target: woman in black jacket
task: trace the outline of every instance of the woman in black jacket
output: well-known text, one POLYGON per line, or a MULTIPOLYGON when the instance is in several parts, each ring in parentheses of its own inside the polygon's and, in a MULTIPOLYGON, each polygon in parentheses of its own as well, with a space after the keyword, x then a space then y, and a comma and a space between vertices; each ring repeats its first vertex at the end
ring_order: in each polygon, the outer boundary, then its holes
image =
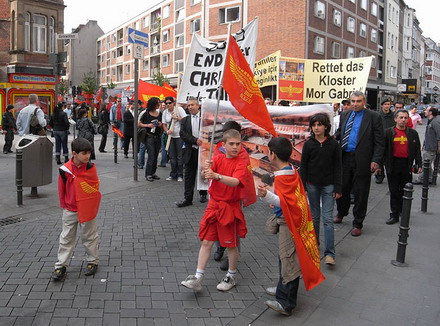
POLYGON ((76 127, 78 131, 78 138, 84 138, 88 140, 91 144, 92 146, 92 150, 90 158, 90 160, 92 160, 96 159, 95 155, 94 142, 94 135, 97 134, 96 128, 94 124, 88 117, 88 108, 83 102, 84 106, 83 104, 78 112, 78 117, 76 125, 76 127))
POLYGON ((99 126, 98 130, 101 135, 102 135, 100 144, 99 149, 100 152, 105 153, 105 149, 110 123, 109 113, 107 109, 105 104, 103 103, 98 114, 98 122, 99 126))
POLYGON ((55 140, 55 147, 56 161, 58 165, 62 164, 60 159, 61 153, 61 148, 62 146, 65 162, 69 162, 68 145, 68 131, 70 127, 67 115, 63 110, 64 106, 62 103, 58 103, 54 110, 52 115, 50 118, 49 125, 52 127, 55 140))

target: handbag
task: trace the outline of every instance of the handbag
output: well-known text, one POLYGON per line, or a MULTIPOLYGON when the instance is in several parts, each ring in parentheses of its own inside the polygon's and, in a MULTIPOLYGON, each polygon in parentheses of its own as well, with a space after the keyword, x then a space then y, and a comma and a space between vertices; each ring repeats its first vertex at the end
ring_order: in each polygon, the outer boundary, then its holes
POLYGON ((273 215, 266 220, 265 230, 272 234, 276 234, 279 232, 279 228, 278 219, 276 216, 277 215, 273 215))
POLYGON ((40 124, 37 115, 37 111, 39 108, 38 106, 34 111, 31 118, 29 126, 29 133, 34 135, 47 136, 46 132, 42 126, 40 124))

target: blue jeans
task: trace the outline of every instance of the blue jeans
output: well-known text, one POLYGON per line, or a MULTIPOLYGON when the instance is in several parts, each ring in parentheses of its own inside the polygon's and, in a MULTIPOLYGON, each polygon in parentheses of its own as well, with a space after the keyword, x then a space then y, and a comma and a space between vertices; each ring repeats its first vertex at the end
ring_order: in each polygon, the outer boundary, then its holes
POLYGON ((325 248, 324 255, 335 257, 334 236, 333 211, 335 201, 333 195, 334 189, 334 185, 322 186, 317 186, 307 183, 306 185, 308 198, 313 220, 313 222, 317 239, 319 242, 320 224, 320 219, 322 215, 323 225, 324 223, 324 230, 325 248))
POLYGON ((138 158, 138 165, 139 167, 143 167, 145 164, 145 154, 146 148, 145 143, 141 142, 139 147, 138 158))
POLYGON ((53 131, 54 136, 55 140, 55 154, 57 155, 61 155, 61 148, 62 146, 64 156, 68 156, 68 131, 53 131))
POLYGON ((161 149, 160 147, 161 154, 161 158, 160 165, 166 165, 166 164, 168 161, 168 155, 166 149, 165 151, 166 144, 166 140, 165 142, 166 136, 164 132, 161 137, 161 149))

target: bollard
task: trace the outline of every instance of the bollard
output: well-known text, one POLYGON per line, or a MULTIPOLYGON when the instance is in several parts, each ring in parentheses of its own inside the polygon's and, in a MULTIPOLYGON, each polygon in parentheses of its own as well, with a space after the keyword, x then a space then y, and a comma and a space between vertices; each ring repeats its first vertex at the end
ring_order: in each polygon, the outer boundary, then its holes
POLYGON ((429 179, 430 161, 426 158, 423 163, 423 179, 422 188, 421 207, 421 211, 423 212, 427 212, 428 193, 429 187, 429 179))
POLYGON ((114 149, 114 163, 118 163, 117 161, 118 153, 117 145, 114 149))
POLYGON ((411 206, 413 198, 412 195, 413 191, 413 185, 410 183, 406 183, 404 190, 402 210, 401 220, 399 230, 398 246, 397 250, 396 259, 391 261, 391 264, 398 267, 406 267, 409 265, 405 261, 406 247, 408 243, 407 242, 409 227, 410 214, 411 210, 411 206))
POLYGON ((19 206, 23 205, 23 179, 22 172, 23 153, 21 149, 20 150, 16 150, 16 177, 17 197, 17 206, 19 206))
POLYGON ((434 164, 433 174, 432 177, 432 185, 436 185, 436 183, 438 172, 440 160, 440 155, 438 152, 435 157, 434 164))

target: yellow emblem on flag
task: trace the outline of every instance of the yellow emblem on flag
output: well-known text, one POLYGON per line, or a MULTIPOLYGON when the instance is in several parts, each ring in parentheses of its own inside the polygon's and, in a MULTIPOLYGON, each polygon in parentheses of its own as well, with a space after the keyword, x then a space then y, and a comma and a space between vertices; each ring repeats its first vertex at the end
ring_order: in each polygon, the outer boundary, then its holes
POLYGON ((297 94, 301 93, 303 89, 302 88, 294 87, 291 84, 287 87, 280 87, 280 91, 284 93, 288 93, 289 96, 292 96, 293 94, 297 94))
POLYGON ((99 191, 99 183, 94 184, 96 185, 91 185, 84 181, 83 181, 79 183, 81 187, 84 192, 89 194, 94 193, 99 191))
POLYGON ((238 82, 245 88, 244 93, 240 93, 240 97, 249 104, 252 103, 252 97, 255 95, 262 98, 261 92, 259 88, 257 83, 253 77, 238 65, 235 62, 232 56, 230 54, 229 58, 230 64, 230 69, 232 73, 238 82))

